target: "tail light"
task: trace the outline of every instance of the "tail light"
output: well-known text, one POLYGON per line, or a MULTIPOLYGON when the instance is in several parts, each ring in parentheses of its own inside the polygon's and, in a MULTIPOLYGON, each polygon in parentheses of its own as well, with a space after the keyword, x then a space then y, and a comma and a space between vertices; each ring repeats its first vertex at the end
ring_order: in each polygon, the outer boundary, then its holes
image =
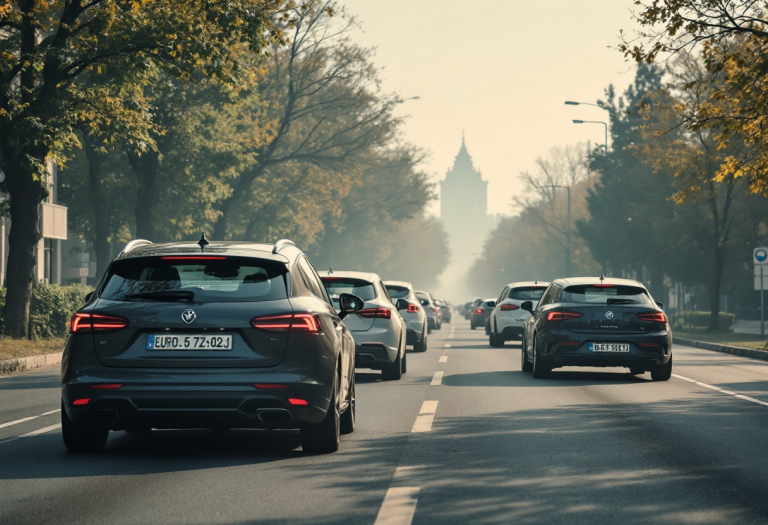
POLYGON ((434 307, 430 307, 430 311, 433 312, 437 311, 436 310, 434 307))
POLYGON ((101 390, 115 390, 119 389, 124 385, 120 384, 95 384, 90 387, 90 389, 101 390))
POLYGON ((500 309, 502 310, 500 311, 509 311, 516 310, 520 308, 518 305, 510 304, 503 304, 500 309))
POLYGON ((417 306, 413 304, 409 304, 406 311, 408 313, 418 313, 419 311, 417 306))
POLYGON ((484 310, 482 308, 478 308, 475 313, 479 315, 482 314, 484 310))
POLYGON ((581 313, 571 312, 557 312, 553 311, 548 313, 547 317, 547 321, 571 320, 576 319, 581 317, 582 315, 581 313))
POLYGON ((647 313, 637 314, 638 318, 644 321, 649 321, 663 323, 667 323, 668 321, 666 315, 662 312, 653 312, 651 313, 647 313))
POLYGON ((391 319, 391 310, 385 308, 379 307, 375 308, 371 308, 358 311, 357 314, 364 318, 373 319, 379 318, 384 319, 391 319))
POLYGON ((274 316, 255 318, 250 321, 252 327, 263 330, 279 332, 293 332, 318 334, 323 332, 319 321, 319 317, 315 314, 303 313, 298 314, 289 314, 274 316))
POLYGON ((106 331, 115 331, 128 327, 128 320, 122 317, 85 313, 75 313, 70 324, 70 334, 76 334, 89 333, 93 331, 105 332, 106 331))
POLYGON ((591 287, 598 288, 615 288, 615 286, 614 285, 606 284, 594 284, 596 285, 591 285, 591 287))

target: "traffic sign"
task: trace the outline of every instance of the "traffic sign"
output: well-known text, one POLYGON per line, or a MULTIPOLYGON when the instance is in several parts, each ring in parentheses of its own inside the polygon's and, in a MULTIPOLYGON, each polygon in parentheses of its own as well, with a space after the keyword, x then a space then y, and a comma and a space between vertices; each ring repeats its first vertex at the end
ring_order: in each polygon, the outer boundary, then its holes
POLYGON ((753 250, 753 261, 755 265, 768 265, 768 248, 764 247, 758 247, 753 250))

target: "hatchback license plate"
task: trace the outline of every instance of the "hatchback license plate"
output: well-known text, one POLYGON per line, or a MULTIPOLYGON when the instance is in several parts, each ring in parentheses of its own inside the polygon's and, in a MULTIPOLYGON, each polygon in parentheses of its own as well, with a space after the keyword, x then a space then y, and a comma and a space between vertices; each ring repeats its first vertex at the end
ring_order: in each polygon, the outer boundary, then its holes
POLYGON ((589 351, 594 352, 623 352, 627 353, 630 352, 630 344, 603 343, 589 343, 589 351))
POLYGON ((224 351, 232 349, 232 335, 196 335, 164 334, 160 335, 150 334, 147 340, 147 350, 205 350, 224 351))

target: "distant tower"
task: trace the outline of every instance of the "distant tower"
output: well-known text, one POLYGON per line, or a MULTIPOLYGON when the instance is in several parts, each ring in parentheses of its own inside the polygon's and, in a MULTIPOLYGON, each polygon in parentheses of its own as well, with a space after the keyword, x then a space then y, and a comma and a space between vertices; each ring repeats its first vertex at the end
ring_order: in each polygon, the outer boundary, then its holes
POLYGON ((447 272, 456 278, 469 270, 470 265, 482 249, 483 243, 492 226, 492 221, 487 212, 487 200, 488 182, 482 179, 481 173, 475 169, 472 159, 467 149, 464 134, 462 134, 462 144, 453 166, 447 173, 445 179, 440 182, 441 190, 441 218, 448 234, 451 251, 451 269, 456 270, 447 272))

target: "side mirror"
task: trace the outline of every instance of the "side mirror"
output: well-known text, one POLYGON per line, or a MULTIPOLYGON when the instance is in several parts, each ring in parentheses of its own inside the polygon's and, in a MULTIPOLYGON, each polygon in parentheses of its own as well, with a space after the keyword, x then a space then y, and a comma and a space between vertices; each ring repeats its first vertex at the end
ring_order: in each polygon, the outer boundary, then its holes
POLYGON ((663 303, 659 302, 660 301, 655 301, 656 305, 661 309, 663 310, 664 307, 663 303))
POLYGON ((85 303, 88 303, 91 299, 93 297, 94 291, 90 291, 92 292, 87 293, 85 297, 85 303))
POLYGON ((364 301, 360 298, 352 294, 342 293, 339 297, 339 309, 340 307, 339 317, 342 319, 346 318, 350 313, 356 312, 362 309, 364 305, 364 301))
POLYGON ((407 309, 410 303, 405 299, 401 298, 396 301, 396 307, 398 311, 404 310, 408 310, 407 309))
POLYGON ((520 308, 531 313, 533 312, 533 305, 532 301, 524 301, 520 306, 520 308))
POLYGON ((424 306, 429 306, 429 300, 425 299, 422 299, 421 301, 421 305, 424 306))

